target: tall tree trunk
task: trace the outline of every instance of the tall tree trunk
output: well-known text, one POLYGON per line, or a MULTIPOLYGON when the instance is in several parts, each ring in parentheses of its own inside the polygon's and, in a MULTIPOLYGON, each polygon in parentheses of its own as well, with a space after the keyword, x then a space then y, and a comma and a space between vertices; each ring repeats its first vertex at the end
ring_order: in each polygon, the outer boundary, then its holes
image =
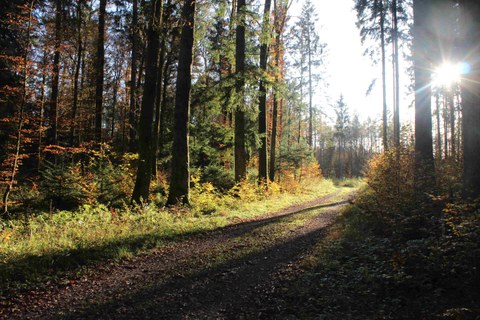
POLYGON ((465 191, 467 195, 478 197, 480 194, 480 134, 479 126, 480 120, 480 62, 478 58, 480 55, 480 3, 475 0, 462 0, 463 8, 465 28, 463 31, 465 39, 464 40, 465 52, 469 53, 469 63, 471 67, 471 72, 466 75, 466 79, 462 83, 462 89, 463 112, 462 116, 463 138, 463 144, 464 148, 463 157, 464 168, 463 177, 465 191))
POLYGON ((131 51, 131 60, 130 89, 129 124, 129 151, 133 153, 136 149, 136 130, 135 115, 137 107, 136 104, 137 87, 136 85, 137 71, 138 49, 138 0, 133 0, 131 34, 132 38, 131 51))
MULTIPOLYGON (((159 58, 157 80, 157 90, 155 104, 155 118, 152 145, 152 174, 154 178, 157 178, 158 171, 157 164, 157 160, 159 147, 159 143, 161 127, 162 104, 163 92, 163 76, 166 54, 166 50, 167 30, 163 24, 161 27, 161 38, 159 58)), ((162 19, 162 23, 167 19, 166 15, 162 19)), ((170 0, 166 5, 167 7, 170 6, 170 0)))
POLYGON ((183 22, 180 46, 179 59, 177 77, 177 84, 175 97, 174 126, 173 130, 174 134, 172 153, 172 164, 170 180, 170 187, 167 204, 172 205, 180 202, 189 205, 190 174, 189 169, 189 132, 188 128, 190 113, 191 72, 193 57, 194 31, 195 23, 195 0, 185 0, 182 13, 183 22))
POLYGON ((245 0, 238 0, 237 7, 236 47, 235 59, 236 61, 236 91, 239 102, 235 111, 234 120, 235 121, 234 136, 235 180, 238 182, 246 178, 246 171, 247 159, 245 143, 245 122, 244 99, 245 73, 244 75, 245 67, 245 16, 246 4, 245 0))
POLYGON ((59 85, 60 59, 62 32, 61 28, 62 20, 62 0, 56 0, 55 34, 54 58, 52 72, 53 73, 52 80, 51 94, 50 99, 49 122, 49 128, 47 131, 47 143, 55 145, 58 144, 58 135, 57 131, 58 117, 58 107, 59 85))
MULTIPOLYGON (((259 92, 260 90, 259 111, 259 134, 260 138, 259 159, 259 180, 265 182, 267 181, 268 177, 267 135, 267 115, 266 104, 267 92, 264 80, 260 80, 260 85, 259 92)), ((271 0, 265 0, 264 14, 261 39, 263 39, 261 44, 260 53, 260 67, 265 76, 267 72, 268 48, 269 48, 268 42, 270 31, 270 18, 271 0)))
POLYGON ((309 92, 309 125, 308 140, 309 146, 313 148, 313 93, 312 72, 312 57, 311 38, 310 31, 307 35, 307 39, 308 61, 308 70, 309 92))
POLYGON ((173 52, 170 52, 167 58, 164 68, 163 75, 162 96, 160 112, 160 127, 159 136, 158 149, 160 154, 163 152, 165 144, 166 125, 167 105, 167 95, 168 91, 167 90, 169 85, 170 77, 170 71, 171 65, 174 59, 173 52))
POLYGON ((81 28, 82 24, 82 1, 78 1, 77 6, 77 46, 78 44, 77 53, 77 57, 76 61, 74 79, 73 102, 72 110, 71 114, 70 133, 70 145, 73 146, 75 145, 76 123, 76 118, 78 111, 79 89, 79 78, 82 59, 83 47, 81 28))
POLYGON ((386 81, 386 54, 385 25, 385 7, 383 1, 384 0, 380 0, 379 4, 381 9, 380 14, 380 29, 381 51, 382 75, 382 90, 383 106, 382 111, 383 127, 382 125, 383 144, 384 150, 389 150, 388 137, 388 113, 387 104, 386 81))
POLYGON ((432 4, 431 0, 413 0, 414 17, 413 36, 413 45, 415 85, 415 184, 417 189, 421 191, 431 191, 435 185, 435 179, 433 155, 432 123, 431 108, 431 64, 428 59, 429 53, 429 45, 430 23, 431 17, 430 13, 432 4))
POLYGON ((105 51, 104 47, 105 33, 105 19, 107 0, 100 0, 99 13, 97 44, 96 64, 95 68, 96 76, 95 104, 95 142, 102 143, 103 100, 104 78, 105 51))
POLYGON ((394 86, 394 145, 397 150, 397 157, 399 157, 398 149, 400 146, 400 96, 399 73, 399 57, 398 34, 398 19, 397 15, 398 11, 397 4, 397 0, 392 0, 392 34, 393 56, 393 64, 394 86))
POLYGON ((152 154, 153 121, 157 83, 158 56, 160 39, 160 28, 162 21, 163 0, 152 0, 151 16, 147 33, 146 73, 140 117, 139 128, 139 137, 138 146, 139 156, 137 174, 132 197, 132 202, 148 201, 150 185, 152 174, 151 170, 152 154))
POLYGON ((275 91, 273 95, 273 101, 272 120, 271 139, 270 154, 269 177, 270 182, 275 180, 275 174, 276 152, 277 139, 278 115, 278 110, 279 100, 278 93, 275 91))
POLYGON ((440 160, 442 157, 442 149, 441 132, 441 128, 440 111, 441 113, 440 106, 440 99, 439 94, 437 91, 435 94, 436 113, 436 117, 437 133, 436 131, 437 139, 437 158, 440 160))
POLYGON ((455 160, 456 156, 456 141, 455 137, 456 133, 455 123, 456 119, 455 112, 454 91, 454 86, 452 85, 448 90, 447 95, 448 93, 448 99, 450 118, 450 137, 451 143, 450 141, 451 156, 452 160, 455 160))

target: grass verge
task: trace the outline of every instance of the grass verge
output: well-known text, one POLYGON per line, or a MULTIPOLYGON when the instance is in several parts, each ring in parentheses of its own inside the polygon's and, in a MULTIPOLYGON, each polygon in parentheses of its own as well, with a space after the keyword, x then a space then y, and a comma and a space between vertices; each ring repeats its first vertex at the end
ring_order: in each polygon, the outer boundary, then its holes
POLYGON ((293 191, 281 191, 278 186, 272 185, 268 191, 258 192, 254 186, 246 184, 238 186, 233 194, 220 195, 208 185, 197 184, 192 193, 193 208, 176 208, 168 210, 150 205, 140 205, 133 208, 126 206, 121 210, 115 210, 102 205, 92 206, 86 205, 75 211, 61 211, 54 214, 43 213, 31 218, 9 221, 7 226, 0 234, 0 271, 2 291, 14 287, 27 287, 50 278, 60 276, 66 272, 79 271, 82 267, 106 260, 127 258, 140 252, 195 234, 201 233, 278 210, 296 204, 303 203, 334 192, 341 189, 328 180, 312 179, 304 183, 293 191))

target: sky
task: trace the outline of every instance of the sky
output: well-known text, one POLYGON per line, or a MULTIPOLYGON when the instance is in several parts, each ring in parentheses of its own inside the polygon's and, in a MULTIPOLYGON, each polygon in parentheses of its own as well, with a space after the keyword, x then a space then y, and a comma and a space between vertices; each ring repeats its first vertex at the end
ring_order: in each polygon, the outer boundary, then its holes
MULTIPOLYGON (((369 58, 363 55, 366 46, 362 46, 359 31, 356 26, 356 13, 353 8, 354 0, 313 0, 319 20, 317 28, 321 41, 327 44, 326 69, 326 74, 329 85, 327 90, 329 101, 324 100, 325 90, 317 89, 315 101, 324 101, 320 104, 326 104, 328 109, 326 113, 333 114, 331 104, 338 100, 340 94, 344 94, 344 100, 351 110, 355 110, 364 121, 369 117, 375 118, 380 117, 382 108, 381 65, 373 65, 369 58), (367 89, 376 77, 376 83, 370 95, 366 96, 367 89)), ((401 102, 402 111, 401 116, 403 121, 412 120, 407 106, 411 103, 411 97, 407 95, 407 77, 405 73, 400 78, 401 102)), ((295 21, 301 10, 304 0, 294 0, 290 12, 292 16, 291 23, 295 21)), ((391 110, 392 104, 391 83, 387 77, 387 102, 391 110)), ((406 68, 408 64, 404 61, 400 61, 400 68, 406 68)), ((391 64, 387 62, 387 71, 390 75, 391 64)), ((316 106, 325 109, 323 105, 316 106)))

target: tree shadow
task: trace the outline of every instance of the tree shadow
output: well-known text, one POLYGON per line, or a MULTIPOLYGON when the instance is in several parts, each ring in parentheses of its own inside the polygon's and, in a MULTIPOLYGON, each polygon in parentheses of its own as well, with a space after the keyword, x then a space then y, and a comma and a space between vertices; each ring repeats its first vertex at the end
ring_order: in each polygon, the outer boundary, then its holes
MULTIPOLYGON (((118 258, 120 251, 136 252, 153 248, 164 242, 175 242, 196 237, 211 237, 220 234, 227 238, 238 237, 254 230, 290 217, 296 215, 305 213, 346 203, 346 201, 322 204, 295 211, 292 207, 282 210, 286 213, 262 219, 257 219, 223 227, 212 230, 202 230, 172 235, 164 235, 157 233, 152 233, 113 240, 100 245, 74 249, 67 249, 39 256, 34 254, 25 255, 18 259, 0 264, 0 274, 2 279, 0 283, 0 294, 8 296, 7 288, 13 283, 37 282, 55 275, 60 275, 70 272, 74 272, 82 267, 92 265, 106 260, 118 258)), ((325 196, 319 200, 330 198, 325 196)))
MULTIPOLYGON (((281 297, 272 293, 276 287, 275 276, 281 268, 298 259, 324 238, 329 227, 322 227, 313 231, 238 258, 232 259, 211 268, 193 273, 184 277, 177 277, 160 284, 153 284, 149 286, 102 304, 95 304, 95 301, 86 301, 88 305, 82 312, 59 316, 56 319, 198 319, 225 318, 230 319, 260 317, 250 313, 262 311, 263 316, 268 318, 280 312, 278 308, 281 303, 281 297)), ((262 221, 262 225, 277 222, 280 218, 275 217, 262 221)), ((340 202, 335 204, 321 205, 315 208, 331 207, 345 203, 340 202)), ((302 211, 315 210, 310 208, 302 211)), ((285 218, 292 214, 280 217, 285 218)), ((254 228, 249 224, 250 230, 254 228)), ((248 228, 243 228, 244 233, 248 228)), ((259 223, 253 224, 258 227, 259 223)))

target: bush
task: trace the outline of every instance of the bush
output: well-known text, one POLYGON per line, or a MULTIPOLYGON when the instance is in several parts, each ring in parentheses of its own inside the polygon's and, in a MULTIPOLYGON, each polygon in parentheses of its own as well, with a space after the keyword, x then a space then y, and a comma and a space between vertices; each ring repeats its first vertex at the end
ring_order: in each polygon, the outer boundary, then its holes
POLYGON ((214 187, 222 192, 229 190, 234 187, 235 183, 234 177, 232 171, 226 169, 222 166, 215 164, 211 164, 201 169, 202 171, 200 182, 205 183, 211 183, 214 187))

